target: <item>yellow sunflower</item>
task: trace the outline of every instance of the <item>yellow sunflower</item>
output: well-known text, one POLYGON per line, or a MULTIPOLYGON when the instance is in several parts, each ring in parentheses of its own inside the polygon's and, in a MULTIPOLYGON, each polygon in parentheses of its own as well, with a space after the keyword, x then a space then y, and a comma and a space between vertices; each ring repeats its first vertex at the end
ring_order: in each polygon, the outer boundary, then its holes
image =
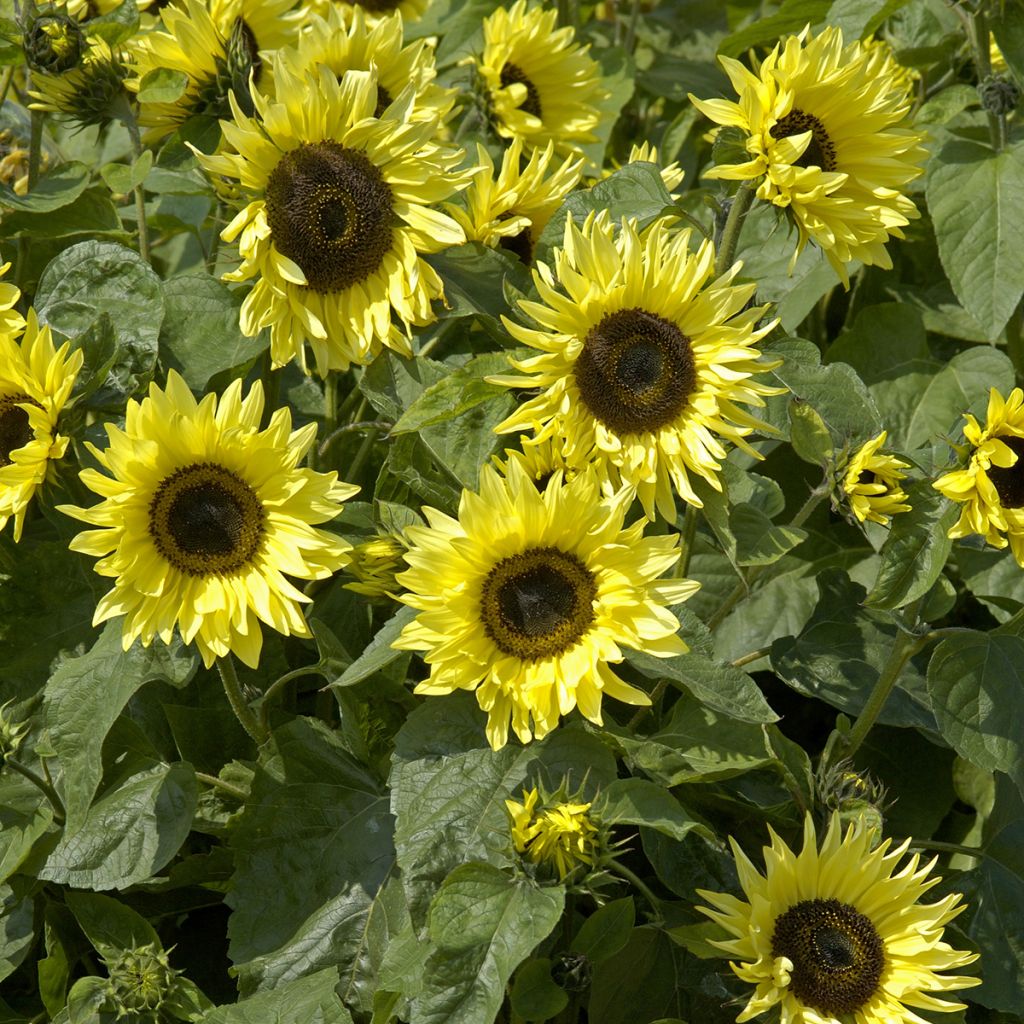
POLYGON ((487 92, 491 119, 497 133, 506 139, 521 139, 527 147, 545 147, 550 141, 559 153, 569 153, 598 138, 594 133, 602 115, 602 107, 609 95, 602 85, 599 66, 588 54, 589 46, 580 46, 571 27, 556 28, 557 11, 527 6, 526 0, 517 0, 509 9, 499 8, 483 21, 484 51, 475 64, 487 92))
POLYGON ((61 114, 72 123, 82 127, 107 124, 123 110, 125 83, 128 71, 119 52, 111 49, 105 41, 98 37, 88 39, 77 65, 59 74, 33 73, 29 95, 34 99, 29 108, 61 114))
POLYGON ((460 689, 475 690, 479 706, 488 713, 487 736, 494 750, 507 743, 509 722, 522 743, 545 737, 576 705, 588 720, 600 725, 603 694, 634 704, 648 705, 648 695, 621 680, 609 666, 623 659, 623 646, 664 658, 686 651, 675 616, 664 607, 687 599, 699 586, 692 580, 656 580, 680 555, 675 536, 643 537, 643 519, 625 529, 622 524, 631 499, 626 492, 602 500, 593 474, 581 473, 567 483, 558 472, 540 492, 521 465, 513 460, 505 478, 487 464, 481 471, 480 494, 464 490, 457 520, 431 508, 423 510, 430 526, 407 528, 409 569, 396 578, 409 592, 400 599, 421 612, 393 645, 399 649, 423 651, 431 675, 415 687, 419 694, 446 694, 460 689))
MULTIPOLYGON (((659 166, 661 179, 666 189, 674 198, 679 198, 672 193, 682 182, 685 175, 677 161, 661 168, 658 148, 645 141, 641 144, 632 143, 626 165, 638 162, 648 162, 659 166)), ((604 171, 603 177, 607 177, 623 166, 616 163, 604 171)))
POLYGON ((233 90, 247 96, 250 82, 260 87, 263 63, 275 49, 295 42, 303 24, 301 10, 292 11, 293 0, 210 0, 209 7, 200 0, 180 0, 179 4, 167 6, 160 11, 161 28, 138 39, 131 50, 134 77, 127 84, 136 90, 147 73, 164 68, 183 73, 188 80, 182 96, 171 102, 149 102, 141 104, 139 122, 146 129, 145 140, 151 142, 171 133, 192 116, 218 118, 230 115, 229 97, 233 90))
POLYGON ((868 520, 884 525, 888 523, 891 515, 910 510, 911 506, 905 503, 908 496, 902 489, 899 482, 907 477, 903 470, 909 468, 909 464, 890 454, 879 454, 887 439, 887 431, 882 431, 878 436, 864 444, 849 461, 842 483, 842 488, 857 519, 861 522, 868 520))
POLYGON ((577 801, 551 801, 538 808, 540 797, 537 788, 523 791, 523 803, 508 799, 504 802, 511 819, 511 834, 516 851, 532 863, 549 865, 557 871, 559 880, 564 881, 577 867, 590 868, 595 864, 600 838, 600 829, 589 814, 591 803, 581 803, 577 801))
POLYGON ((532 429, 537 439, 562 438, 566 463, 577 467, 593 462, 601 482, 632 487, 652 520, 655 506, 668 521, 675 521, 674 489, 688 503, 701 507, 688 475, 694 472, 720 491, 718 476, 726 452, 721 437, 757 455, 743 439, 761 424, 739 405, 763 406, 763 396, 780 392, 751 378, 778 364, 760 361, 756 344, 776 323, 758 326, 766 307, 744 308, 757 285, 732 286, 741 264, 714 280, 714 247, 706 240, 694 254, 688 248, 689 232, 670 234, 670 218, 660 219, 641 235, 634 221, 625 221, 617 235, 605 213, 589 217, 581 229, 568 220, 562 249, 555 252, 555 276, 545 264, 533 273, 541 302, 520 302, 520 308, 541 327, 533 330, 505 319, 505 326, 516 340, 541 351, 540 355, 510 362, 524 374, 488 378, 506 386, 544 389, 496 427, 498 433, 532 429))
POLYGON ((503 155, 500 171, 496 177, 493 163, 486 149, 477 144, 478 168, 465 195, 465 207, 446 203, 446 209, 465 231, 467 239, 479 241, 490 247, 500 247, 514 253, 526 264, 532 263, 533 248, 545 226, 566 197, 580 181, 583 159, 570 156, 553 169, 554 147, 550 142, 544 150, 534 150, 526 164, 522 164, 522 139, 515 139, 503 155))
POLYGON ((947 534, 953 539, 979 533, 989 544, 1001 550, 1009 544, 1017 564, 1024 568, 1024 462, 1024 393, 1015 387, 1005 401, 996 388, 991 388, 984 429, 972 414, 966 414, 965 436, 972 448, 967 467, 946 473, 934 482, 933 486, 947 497, 963 505, 960 518, 947 534))
POLYGON ((310 13, 326 17, 331 10, 336 10, 345 15, 357 11, 363 12, 368 19, 385 18, 398 11, 405 21, 415 21, 421 19, 430 6, 431 0, 357 0, 351 3, 346 0, 308 0, 306 7, 310 13))
MULTIPOLYGON (((538 488, 543 490, 555 472, 561 472, 565 480, 570 480, 577 475, 577 469, 568 465, 563 457, 561 440, 548 437, 538 441, 533 438, 522 435, 518 438, 522 450, 504 449, 505 459, 493 455, 493 462, 498 471, 507 476, 510 463, 517 462, 538 488)), ((610 497, 613 492, 606 489, 606 496, 610 497)))
POLYGON ((893 265, 884 245, 890 237, 903 238, 901 228, 919 213, 904 188, 920 174, 928 152, 922 147, 924 136, 908 127, 909 97, 898 66, 884 49, 855 42, 844 47, 841 30, 828 26, 820 35, 811 36, 808 29, 779 43, 754 74, 732 58, 719 58, 740 98, 738 103, 723 99, 691 100, 710 120, 745 132, 748 161, 714 167, 706 176, 743 181, 757 180, 756 196, 788 211, 798 230, 797 256, 809 240, 818 245, 842 279, 848 283, 846 264, 853 260, 888 268, 893 265))
MULTIPOLYGON (((297 44, 281 51, 280 59, 288 64, 295 80, 301 81, 307 72, 323 64, 340 78, 349 70, 376 71, 377 98, 374 116, 379 116, 411 84, 415 89, 413 104, 404 114, 411 121, 443 121, 452 111, 459 90, 437 86, 433 44, 422 38, 404 46, 402 15, 393 12, 374 19, 361 6, 348 10, 341 6, 328 6, 322 17, 311 17, 297 44)), ((274 96, 273 75, 268 73, 265 94, 274 96)))
POLYGON ((417 96, 414 84, 409 86, 375 119, 378 91, 374 73, 348 70, 340 79, 324 64, 298 79, 284 61, 273 65, 278 100, 255 96, 257 118, 246 118, 233 102, 235 122, 221 122, 225 138, 236 152, 198 157, 206 172, 236 180, 251 199, 221 234, 226 242, 238 239, 242 265, 224 279, 256 282, 241 307, 241 328, 248 337, 269 326, 273 364, 280 367, 296 357, 306 369, 305 342, 311 346, 319 374, 370 361, 385 345, 409 356, 411 327, 434 320, 431 300, 443 297, 443 281, 422 256, 465 241, 462 229, 449 217, 429 207, 467 184, 472 170, 455 171, 463 151, 437 144, 434 120, 410 122, 404 118, 417 96))
POLYGON ((106 472, 88 468, 80 473, 83 482, 105 500, 87 509, 64 505, 60 510, 97 528, 77 534, 70 548, 100 558, 95 571, 116 581, 95 610, 94 625, 123 615, 123 646, 127 650, 137 637, 148 647, 156 636, 168 644, 176 627, 186 643, 195 642, 206 665, 233 652, 251 668, 258 664, 262 643, 260 620, 285 635, 311 636, 299 604, 311 600, 284 575, 306 580, 326 578, 348 562, 348 542, 315 526, 333 518, 358 488, 337 480, 337 473, 320 473, 298 466, 316 437, 315 423, 292 432, 289 408, 276 409, 266 430, 258 429, 265 399, 258 381, 243 400, 241 381, 233 381, 219 400, 211 393, 198 404, 182 378, 171 370, 165 390, 153 383, 145 400, 128 402, 124 430, 106 423, 110 446, 104 451, 88 446, 106 472))
MULTIPOLYGON (((20 290, 16 285, 0 281, 0 334, 7 335, 21 331, 25 326, 25 320, 15 307, 19 301, 21 296, 20 290)), ((11 262, 0 265, 0 279, 4 276, 11 267, 11 262)))
POLYGON ((942 940, 943 926, 965 909, 957 892, 929 905, 917 901, 941 879, 928 877, 935 860, 921 867, 916 853, 898 872, 894 870, 910 844, 908 840, 889 853, 890 839, 873 846, 878 837, 873 828, 851 825, 844 836, 838 815, 833 815, 819 851, 812 817, 805 818, 803 847, 798 856, 772 831, 771 846, 764 849, 766 871, 762 875, 731 838, 744 900, 728 894, 698 891, 711 906, 697 908, 724 927, 732 938, 714 944, 741 962, 729 964, 737 976, 757 988, 736 1021, 745 1022, 778 1005, 784 1024, 926 1024, 911 1008, 946 1012, 964 1009, 963 1004, 946 1001, 928 993, 946 992, 980 984, 978 978, 937 973, 972 963, 978 955, 955 950, 942 940))
MULTIPOLYGON (((0 531, 12 518, 14 541, 20 540, 28 503, 44 481, 51 463, 63 457, 69 439, 56 432, 58 418, 70 395, 84 358, 81 349, 70 354, 70 341, 55 351, 49 326, 38 328, 35 311, 31 309, 20 341, 15 340, 16 334, 0 333, 0 531)), ((3 290, 12 286, 0 286, 0 321, 4 320, 3 290)))

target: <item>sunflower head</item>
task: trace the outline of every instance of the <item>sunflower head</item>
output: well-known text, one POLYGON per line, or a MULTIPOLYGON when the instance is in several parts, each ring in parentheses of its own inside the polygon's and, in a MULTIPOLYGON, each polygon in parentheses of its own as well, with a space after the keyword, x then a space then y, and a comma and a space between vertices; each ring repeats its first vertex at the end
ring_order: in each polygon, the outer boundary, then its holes
POLYGON ((756 286, 731 284, 741 265, 715 279, 715 250, 710 240, 691 253, 688 232, 674 232, 671 218, 661 218, 641 233, 635 221, 624 220, 618 233, 604 211, 579 226, 568 218, 562 249, 555 251, 554 274, 546 265, 533 272, 540 301, 520 304, 539 327, 530 329, 505 318, 505 326, 516 339, 542 353, 511 364, 523 374, 494 376, 491 381, 509 386, 544 389, 495 428, 500 432, 532 431, 536 441, 556 439, 567 465, 577 468, 592 463, 603 485, 615 489, 622 485, 634 489, 650 519, 657 508, 668 521, 675 521, 675 493, 694 506, 701 503, 689 476, 696 473, 716 489, 727 440, 758 456, 744 439, 761 424, 742 405, 763 406, 763 396, 780 392, 753 378, 777 364, 760 361, 756 343, 776 325, 761 323, 765 307, 745 308, 756 286))
POLYGON ((536 787, 523 791, 523 803, 509 799, 505 801, 511 821, 511 836, 516 852, 525 860, 564 883, 571 876, 579 877, 588 873, 600 860, 607 843, 603 828, 590 812, 592 804, 567 795, 564 786, 559 792, 549 795, 540 793, 536 787))
POLYGON ((909 97, 902 70, 879 46, 857 42, 844 46, 841 30, 829 26, 816 36, 808 29, 779 43, 754 74, 733 58, 719 57, 738 95, 738 102, 722 99, 701 100, 690 97, 699 110, 719 125, 739 130, 745 140, 745 155, 734 162, 715 166, 708 177, 757 182, 757 197, 786 211, 799 232, 795 257, 810 240, 820 247, 841 278, 847 283, 846 264, 853 260, 889 268, 892 262, 884 246, 889 237, 902 237, 901 227, 920 214, 905 192, 907 184, 920 175, 927 153, 923 146, 924 136, 908 127, 909 97))
POLYGON ((608 695, 635 705, 650 702, 646 694, 621 680, 609 667, 622 659, 624 646, 664 658, 688 649, 678 635, 679 622, 666 606, 684 600, 698 588, 694 581, 657 579, 680 556, 675 536, 643 537, 644 520, 624 528, 624 520, 631 498, 626 490, 602 500, 594 474, 582 471, 568 483, 558 471, 540 491, 519 461, 511 460, 504 477, 488 464, 481 471, 480 492, 463 491, 457 520, 432 509, 424 510, 429 527, 407 527, 409 569, 396 577, 408 592, 400 599, 421 612, 394 644, 395 648, 423 651, 431 675, 415 688, 420 694, 441 695, 460 689, 475 690, 479 706, 488 713, 487 736, 495 750, 507 743, 509 722, 522 742, 543 738, 576 706, 594 724, 602 724, 602 697, 608 695))
POLYGON ((300 606, 311 599, 284 576, 307 580, 325 578, 348 562, 348 542, 315 526, 334 517, 358 488, 338 481, 335 473, 320 473, 298 466, 316 437, 314 423, 292 432, 289 408, 276 409, 266 429, 258 429, 263 408, 262 386, 257 382, 243 400, 240 381, 234 381, 220 398, 210 393, 198 404, 182 378, 172 370, 165 390, 153 383, 145 400, 128 402, 124 429, 106 424, 110 445, 105 451, 89 446, 103 470, 84 469, 81 480, 105 499, 89 509, 62 506, 64 512, 95 527, 74 537, 71 548, 99 558, 95 571, 114 580, 114 587, 98 602, 94 624, 123 615, 123 643, 126 650, 138 637, 146 647, 157 637, 169 644, 176 628, 186 643, 195 642, 207 666, 231 651, 252 668, 258 664, 262 642, 260 621, 286 635, 311 636, 300 606))
POLYGON ((542 147, 551 142, 559 152, 568 153, 597 138, 594 131, 600 121, 601 110, 609 95, 602 85, 598 64, 589 56, 588 48, 577 43, 572 27, 556 28, 557 12, 527 5, 526 0, 518 0, 509 8, 499 8, 483 21, 484 51, 474 65, 482 81, 491 122, 497 134, 507 139, 521 139, 527 147, 542 147))
POLYGON ((910 840, 890 852, 888 839, 878 842, 877 832, 860 821, 844 830, 837 815, 833 815, 820 849, 811 816, 805 818, 803 848, 797 855, 772 831, 762 874, 731 839, 744 899, 725 894, 699 891, 710 906, 697 908, 723 927, 730 938, 713 943, 735 959, 730 965, 738 977, 756 988, 737 1021, 744 1022, 777 1006, 783 1024, 835 1024, 853 1018, 864 1024, 909 1024, 921 1021, 913 1010, 956 1011, 965 1007, 931 995, 980 984, 980 978, 939 973, 974 962, 978 954, 953 950, 943 939, 943 927, 965 908, 956 892, 928 905, 920 898, 941 879, 929 876, 935 861, 922 867, 916 854, 897 872, 910 840))
POLYGON ((879 435, 862 445, 849 461, 841 483, 842 490, 855 517, 861 522, 868 520, 886 525, 892 515, 910 510, 911 506, 906 504, 907 496, 899 484, 907 475, 901 471, 909 468, 909 464, 892 455, 880 452, 887 439, 887 431, 882 431, 879 435))
POLYGON ((1024 567, 1024 459, 1024 391, 1015 387, 1005 400, 996 388, 991 388, 984 427, 970 414, 966 414, 964 432, 969 446, 966 465, 943 475, 932 483, 936 489, 962 506, 960 518, 948 532, 954 539, 976 533, 983 536, 988 544, 1001 549, 1009 544, 1018 564, 1024 567))

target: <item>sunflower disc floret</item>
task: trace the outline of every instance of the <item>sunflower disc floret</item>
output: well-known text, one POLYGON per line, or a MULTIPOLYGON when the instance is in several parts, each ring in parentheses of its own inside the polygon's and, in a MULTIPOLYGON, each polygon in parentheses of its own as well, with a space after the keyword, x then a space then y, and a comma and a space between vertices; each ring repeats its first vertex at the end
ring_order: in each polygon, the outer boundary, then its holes
POLYGON ((760 873, 735 841, 731 840, 744 898, 701 890, 699 894, 712 906, 698 908, 723 927, 731 938, 713 943, 736 960, 729 965, 739 978, 755 986, 755 992, 736 1020, 743 1023, 777 1006, 782 1024, 922 1024, 916 1009, 950 1013, 965 1006, 932 996, 981 983, 979 978, 939 973, 973 963, 978 954, 956 950, 943 940, 943 927, 965 908, 956 892, 932 904, 919 901, 941 879, 929 876, 935 861, 922 866, 916 853, 897 871, 910 840, 890 851, 890 839, 879 842, 876 830, 860 822, 843 829, 838 815, 833 815, 820 849, 810 814, 805 820, 802 852, 796 854, 773 832, 765 854, 765 871, 760 873))
POLYGON ((337 473, 320 473, 298 466, 315 438, 315 423, 292 432, 289 408, 275 410, 266 429, 258 429, 263 407, 262 385, 256 383, 243 400, 240 381, 233 382, 219 399, 211 393, 197 403, 182 378, 172 370, 165 390, 151 384, 147 398, 128 402, 124 430, 107 423, 108 449, 89 448, 104 470, 83 469, 81 480, 105 500, 88 509, 62 505, 62 511, 98 528, 75 536, 71 549, 99 558, 95 571, 116 581, 95 610, 94 625, 122 615, 125 650, 139 637, 146 647, 157 637, 169 644, 176 628, 186 643, 195 642, 207 666, 232 652, 253 668, 258 664, 262 642, 260 621, 286 635, 311 636, 300 606, 310 599, 284 576, 307 580, 326 578, 348 562, 349 543, 315 526, 334 517, 358 488, 337 480, 337 473))
POLYGON ((576 468, 593 462, 603 484, 633 487, 651 519, 656 507, 670 522, 675 520, 674 492, 696 507, 702 505, 689 476, 694 473, 719 490, 718 475, 727 452, 721 438, 757 455, 744 439, 761 423, 740 406, 764 406, 763 396, 780 392, 752 378, 778 364, 761 360, 756 345, 775 325, 761 324, 764 307, 744 309, 756 286, 731 284, 741 265, 715 279, 713 244, 704 242, 695 254, 688 249, 689 232, 672 233, 666 217, 641 234, 635 221, 625 221, 617 234, 605 213, 589 217, 581 228, 568 219, 562 249, 555 252, 554 273, 545 265, 533 273, 541 302, 520 302, 521 309, 539 325, 535 330, 505 319, 510 334, 542 354, 511 362, 523 375, 501 375, 489 379, 507 386, 544 389, 496 427, 499 432, 533 431, 536 440, 560 439, 567 464, 576 468))
POLYGON ((830 26, 815 36, 808 29, 779 43, 754 74, 733 58, 719 58, 739 97, 738 101, 689 97, 701 112, 720 125, 736 128, 745 135, 746 161, 720 165, 708 172, 708 177, 757 182, 757 196, 788 212, 798 231, 797 255, 810 240, 819 246, 845 283, 850 260, 891 269, 892 263, 884 245, 890 237, 902 238, 902 227, 920 214, 906 192, 907 184, 920 175, 928 152, 923 148, 924 135, 909 128, 910 100, 902 71, 885 48, 856 42, 844 46, 841 30, 830 26))
POLYGON ((567 483, 558 471, 540 491, 519 460, 510 460, 504 478, 491 466, 483 467, 479 493, 464 491, 457 520, 431 508, 424 511, 430 526, 407 528, 409 569, 396 578, 409 591, 400 599, 421 612, 395 643, 396 648, 423 651, 431 676, 416 686, 416 693, 436 695, 475 689, 479 706, 488 713, 487 736, 495 750, 507 743, 509 724, 523 743, 546 736, 575 706, 593 723, 602 724, 601 699, 606 694, 631 704, 649 704, 647 695, 619 678, 610 667, 623 659, 623 647, 666 658, 688 649, 678 634, 679 622, 665 606, 685 600, 699 587, 694 581, 656 579, 680 557, 675 537, 643 537, 643 519, 629 527, 622 526, 631 498, 627 491, 602 499, 593 473, 581 473, 567 483))

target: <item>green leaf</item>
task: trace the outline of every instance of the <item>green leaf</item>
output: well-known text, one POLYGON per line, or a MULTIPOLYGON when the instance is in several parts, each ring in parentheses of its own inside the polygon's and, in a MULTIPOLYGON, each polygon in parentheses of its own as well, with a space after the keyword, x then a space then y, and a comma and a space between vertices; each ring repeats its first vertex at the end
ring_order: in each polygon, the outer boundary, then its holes
POLYGON ((35 939, 35 911, 34 900, 30 892, 31 880, 15 877, 10 884, 0 884, 0 982, 11 975, 28 953, 35 939))
POLYGON ((106 959, 120 951, 151 945, 163 949, 156 932, 146 919, 119 900, 96 893, 68 891, 65 896, 66 903, 91 944, 106 959))
POLYGON ((640 778, 616 779, 602 790, 594 808, 596 815, 607 824, 635 824, 654 829, 677 840, 682 840, 695 827, 711 836, 706 827, 691 817, 675 797, 660 785, 640 778))
POLYGON ((188 85, 188 76, 183 71, 166 68, 156 68, 144 75, 140 80, 137 98, 140 103, 174 103, 183 95, 188 85))
POLYGON ((997 338, 1024 293, 1024 143, 1017 143, 998 153, 978 142, 955 138, 947 141, 929 162, 926 193, 943 267, 962 306, 975 317, 991 339, 997 338))
POLYGON ((131 776, 117 788, 104 794, 91 808, 83 824, 76 830, 68 829, 39 872, 39 878, 82 889, 110 889, 127 887, 149 878, 166 865, 178 852, 190 831, 198 797, 195 775, 191 765, 180 763, 172 765, 161 764, 131 776))
POLYGON ((945 740, 963 757, 983 769, 1008 773, 1024 793, 1024 640, 1017 636, 988 633, 966 632, 944 639, 935 650, 928 667, 927 682, 939 728, 945 740))
POLYGON ((85 191, 89 181, 89 170, 86 165, 78 162, 71 162, 62 164, 40 175, 35 187, 30 192, 23 196, 17 194, 6 184, 0 183, 0 205, 9 209, 31 213, 49 212, 67 206, 85 191))
POLYGON ((391 431, 393 435, 419 431, 426 427, 453 419, 481 404, 509 394, 509 389, 501 385, 488 383, 485 377, 510 371, 508 356, 502 351, 478 356, 429 387, 419 396, 400 418, 391 431))
POLYGON ((825 19, 831 6, 831 0, 783 0, 777 11, 728 36, 719 43, 718 54, 736 58, 751 48, 775 44, 781 36, 799 33, 808 23, 815 24, 825 19))
POLYGON ((26 779, 8 770, 0 778, 0 883, 4 883, 17 872, 32 850, 36 842, 47 830, 53 819, 52 809, 39 790, 26 779))
POLYGON ((160 282, 150 266, 131 250, 110 242, 86 241, 66 249, 47 266, 39 282, 35 305, 40 320, 73 340, 85 332, 101 313, 109 314, 118 336, 119 356, 99 398, 121 406, 125 398, 135 393, 149 381, 155 368, 158 338, 164 315, 164 302, 160 282))
POLYGON ((236 868, 227 901, 233 910, 229 926, 230 954, 238 974, 242 993, 272 989, 297 974, 328 967, 348 969, 360 952, 373 898, 394 863, 388 798, 379 782, 341 747, 338 737, 316 720, 299 718, 274 731, 272 757, 257 770, 249 800, 230 835, 236 868))
POLYGON ((736 562, 742 566, 773 564, 805 540, 808 535, 805 530, 784 525, 775 524, 759 509, 745 502, 739 502, 731 508, 729 514, 729 526, 736 539, 736 562))
POLYGON ((161 327, 159 339, 161 355, 167 366, 178 370, 192 389, 199 393, 208 387, 212 378, 219 374, 249 366, 268 347, 269 339, 265 331, 253 338, 244 337, 239 326, 239 311, 244 295, 230 290, 221 282, 206 274, 174 277, 163 284, 166 314, 161 327))
POLYGON ((1004 622, 1024 605, 1024 575, 1013 558, 1007 557, 1006 552, 993 549, 989 547, 977 548, 959 546, 955 554, 960 576, 971 593, 988 608, 998 621, 1004 622))
POLYGON ((632 895, 607 903, 587 918, 573 939, 570 947, 572 951, 585 955, 592 964, 600 963, 616 955, 629 941, 635 921, 635 905, 632 895))
POLYGON ((826 466, 834 451, 831 434, 821 417, 810 405, 798 399, 794 399, 789 403, 788 410, 790 425, 790 439, 794 450, 801 459, 813 465, 826 466))
POLYGON ((147 682, 161 680, 179 686, 187 682, 195 671, 195 655, 184 648, 178 639, 169 647, 161 643, 145 648, 137 641, 127 652, 122 649, 122 622, 118 620, 108 624, 91 649, 85 655, 65 660, 51 677, 44 692, 43 717, 62 770, 59 786, 67 812, 67 832, 74 832, 82 823, 102 776, 101 750, 105 736, 134 693, 147 682))
POLYGON ((398 421, 404 413, 427 388, 445 378, 450 370, 444 364, 420 357, 405 359, 390 350, 386 349, 365 368, 359 379, 359 389, 370 401, 381 416, 393 421, 398 421))
MULTIPOLYGON (((890 614, 862 608, 866 592, 842 571, 832 569, 818 575, 819 600, 814 612, 799 636, 776 639, 771 650, 771 666, 787 684, 800 693, 820 699, 851 715, 856 715, 863 707, 890 653, 897 630, 890 614)), ((907 662, 880 716, 880 721, 888 724, 934 728, 934 719, 922 678, 912 662, 907 662)))
POLYGON ((363 681, 405 655, 404 651, 393 648, 392 643, 397 640, 404 627, 414 619, 418 613, 417 609, 404 605, 382 627, 355 661, 344 670, 339 677, 329 684, 332 689, 349 687, 363 681))
POLYGON ((837 0, 831 5, 826 22, 841 29, 845 43, 866 39, 878 30, 885 21, 911 1, 909 0, 837 0))
POLYGON ((525 1021, 537 1022, 549 1020, 564 1010, 568 1003, 568 994, 554 982, 551 975, 552 961, 546 958, 535 958, 524 962, 516 973, 510 996, 513 1012, 525 1021))
POLYGON ((412 1002, 410 1024, 491 1024, 504 1000, 505 987, 516 967, 548 936, 561 918, 565 893, 561 887, 541 888, 527 878, 514 878, 489 863, 464 864, 449 875, 430 906, 428 933, 438 948, 426 959, 423 990, 412 1002))
POLYGON ((759 723, 776 721, 778 717, 768 704, 754 680, 741 670, 728 665, 717 663, 694 652, 670 658, 657 658, 642 652, 627 652, 627 661, 650 679, 667 678, 703 701, 710 707, 740 721, 759 723))
POLYGON ((520 292, 529 289, 530 277, 528 269, 512 254, 488 248, 479 242, 471 241, 425 258, 444 280, 445 307, 438 310, 440 318, 449 319, 481 314, 496 320, 510 311, 504 297, 506 282, 520 292))
POLYGON ((552 262, 552 248, 563 246, 565 227, 568 216, 572 216, 575 224, 580 228, 590 212, 607 210, 612 223, 617 224, 624 217, 635 217, 642 227, 667 210, 673 203, 660 176, 660 169, 653 163, 638 162, 628 164, 590 188, 571 193, 543 230, 536 246, 534 262, 552 262))
POLYGON ((894 516, 891 521, 890 533, 882 549, 878 576, 865 602, 872 607, 890 609, 902 607, 927 593, 942 572, 953 543, 946 534, 958 517, 958 509, 931 486, 931 480, 921 480, 909 485, 907 493, 911 510, 894 516))
POLYGON ((989 25, 999 47, 1008 65, 1015 73, 1018 79, 1024 79, 1024 18, 1018 3, 997 4, 992 10, 989 25))
POLYGON ((88 188, 68 204, 56 210, 39 212, 21 211, 3 217, 0 227, 0 237, 11 238, 25 236, 41 239, 53 239, 85 234, 121 235, 124 231, 119 215, 106 190, 99 188, 88 188))
POLYGON ((214 1008, 202 1018, 202 1024, 292 1024, 352 1024, 351 1016, 336 994, 335 989, 338 982, 337 970, 332 968, 317 971, 306 976, 281 982, 272 989, 249 997, 235 1003, 214 1008))
POLYGON ((86 23, 88 35, 98 36, 112 47, 131 38, 138 32, 140 19, 138 6, 135 0, 123 0, 120 4, 108 13, 91 18, 86 23))

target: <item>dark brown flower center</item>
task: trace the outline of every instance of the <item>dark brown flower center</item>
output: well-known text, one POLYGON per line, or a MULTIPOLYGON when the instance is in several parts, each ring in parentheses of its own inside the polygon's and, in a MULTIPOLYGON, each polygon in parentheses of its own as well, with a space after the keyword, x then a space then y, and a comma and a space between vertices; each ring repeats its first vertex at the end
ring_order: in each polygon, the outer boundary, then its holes
POLYGON ((284 155, 269 177, 266 192, 267 214, 273 241, 278 251, 299 265, 313 291, 324 293, 339 292, 373 275, 392 246, 392 191, 377 167, 364 154, 333 141, 304 144, 284 155))
POLYGON ((13 464, 11 453, 23 447, 32 441, 34 436, 27 411, 19 406, 32 400, 23 394, 14 394, 0 398, 0 468, 13 464))
POLYGON ((1002 507, 1011 509, 1024 507, 1024 438, 1008 437, 999 437, 1001 441, 1015 453, 1017 460, 1013 465, 1005 468, 994 466, 989 468, 988 475, 997 491, 1002 507))
POLYGON ((597 593, 594 575, 577 557, 554 548, 532 548, 499 561, 489 572, 483 583, 480 606, 481 619, 487 635, 503 653, 527 661, 554 656, 574 646, 586 632, 594 620, 593 601, 597 593))
POLYGON ((808 132, 812 132, 812 137, 802 155, 795 161, 796 165, 805 168, 816 166, 827 172, 836 171, 836 158, 835 147, 820 120, 812 115, 798 109, 794 109, 769 130, 773 138, 779 140, 808 132))
POLYGON ((658 315, 637 308, 607 314, 588 334, 574 368, 575 378, 582 400, 595 418, 617 434, 630 434, 657 430, 676 419, 687 404, 697 382, 696 366, 689 339, 673 324, 658 315))
POLYGON ((355 0, 355 4, 361 7, 365 10, 375 14, 381 14, 390 12, 396 10, 400 7, 401 0, 355 0))
POLYGON ((258 495, 240 476, 215 463, 196 463, 176 471, 161 482, 151 501, 149 509, 149 532, 158 551, 171 565, 187 575, 203 577, 233 573, 251 564, 264 536, 266 514, 258 495))
POLYGON ((500 75, 500 82, 502 89, 514 84, 523 84, 526 88, 527 94, 525 99, 518 108, 538 118, 542 118, 542 108, 539 93, 535 85, 517 65, 507 62, 502 68, 500 75))
POLYGON ((772 939, 772 957, 788 957, 792 964, 790 989, 801 1002, 823 1014, 833 1016, 851 1014, 865 1005, 876 992, 885 964, 884 944, 870 919, 850 905, 835 899, 813 899, 799 902, 777 918, 772 939))

